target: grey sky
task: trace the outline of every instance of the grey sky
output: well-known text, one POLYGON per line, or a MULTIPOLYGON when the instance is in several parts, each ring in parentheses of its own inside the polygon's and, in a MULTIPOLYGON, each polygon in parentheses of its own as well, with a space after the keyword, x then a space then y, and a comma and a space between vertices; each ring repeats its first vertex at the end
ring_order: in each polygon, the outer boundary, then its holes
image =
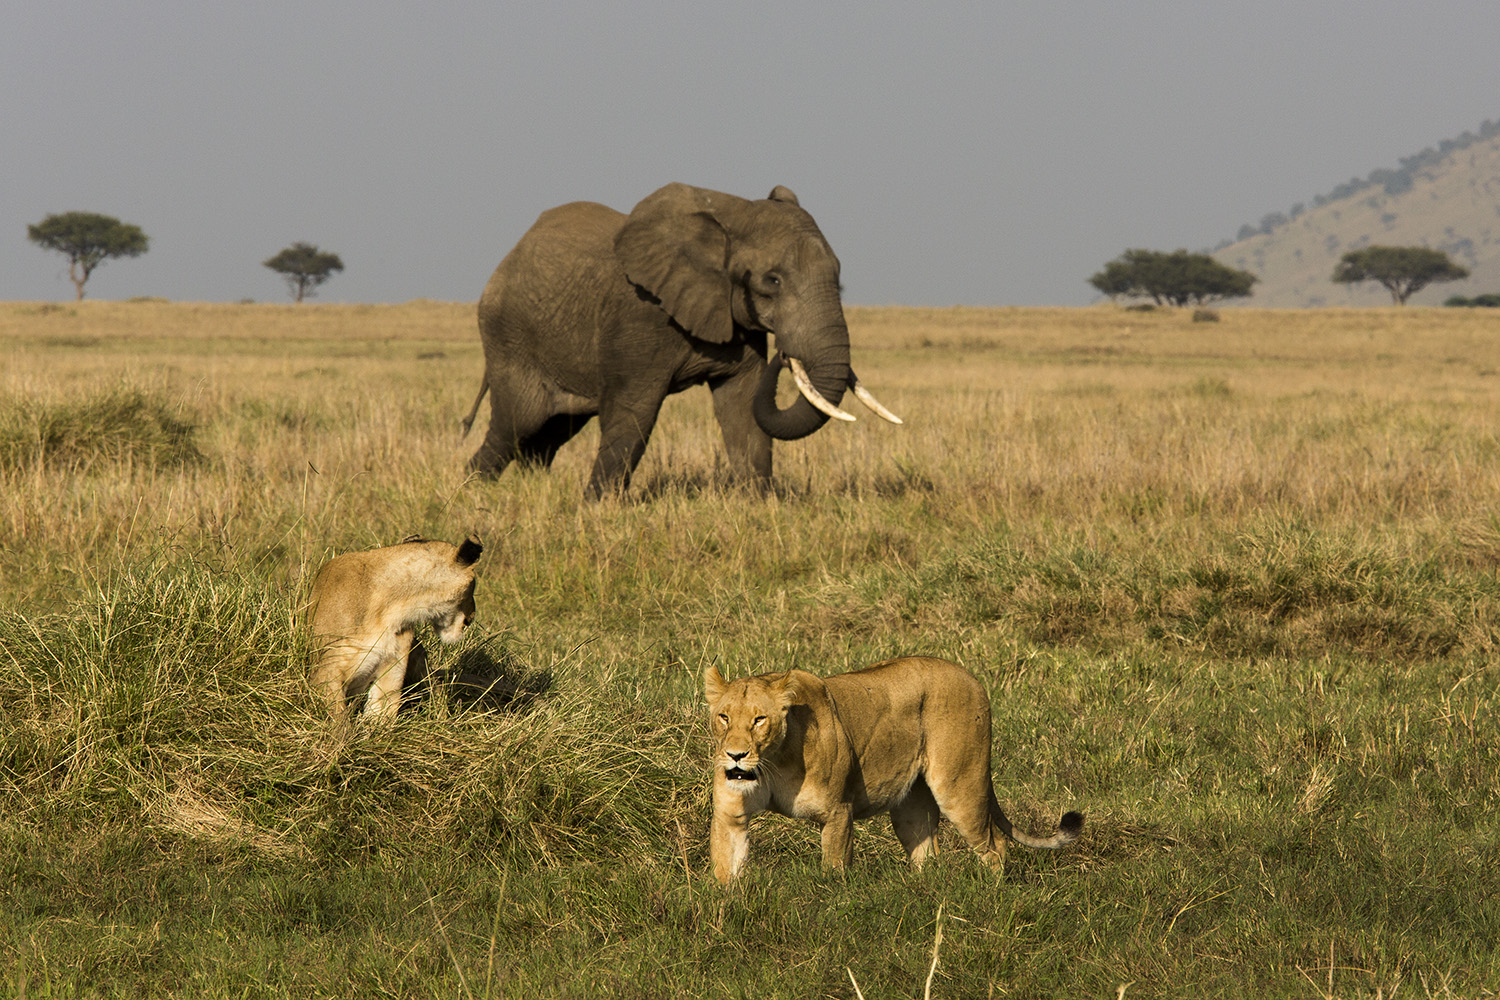
POLYGON ((623 210, 670 180, 761 198, 778 182, 794 188, 843 260, 847 302, 858 304, 1083 304, 1093 298, 1086 277, 1126 247, 1205 249, 1259 218, 1500 116, 1500 5, 1491 0, 1004 2, 717 3, 657 0, 605 3, 220 2, 53 0, 9 6, 0 51, 0 300, 71 299, 64 260, 27 242, 24 227, 55 211, 96 210, 142 226, 153 242, 145 257, 104 263, 87 287, 91 298, 288 301, 283 282, 259 263, 297 239, 340 253, 347 269, 322 288, 321 301, 475 300, 496 263, 543 209, 570 200, 598 200, 623 210))

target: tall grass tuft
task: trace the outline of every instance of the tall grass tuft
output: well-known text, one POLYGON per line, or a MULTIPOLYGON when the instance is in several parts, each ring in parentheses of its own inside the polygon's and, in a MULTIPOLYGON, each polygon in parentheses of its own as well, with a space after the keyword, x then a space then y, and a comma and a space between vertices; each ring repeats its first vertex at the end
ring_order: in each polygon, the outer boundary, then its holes
POLYGON ((161 393, 123 384, 58 401, 42 401, 13 394, 0 399, 0 470, 19 471, 42 466, 86 473, 100 467, 127 465, 151 469, 176 467, 197 463, 205 458, 196 443, 197 424, 181 415, 181 407, 170 403, 161 393))
MULTIPOLYGON (((98 830, 146 827, 274 855, 354 861, 372 854, 397 857, 434 850, 503 854, 530 865, 660 853, 673 824, 665 821, 680 782, 697 764, 685 755, 687 720, 666 722, 639 709, 544 693, 513 712, 469 708, 438 695, 386 728, 362 727, 346 739, 325 719, 303 680, 305 650, 294 601, 220 568, 164 563, 148 576, 127 575, 51 614, 0 613, 0 711, 9 721, 0 731, 0 804, 34 822, 83 822, 98 830)), ((430 642, 440 668, 462 656, 430 642)))

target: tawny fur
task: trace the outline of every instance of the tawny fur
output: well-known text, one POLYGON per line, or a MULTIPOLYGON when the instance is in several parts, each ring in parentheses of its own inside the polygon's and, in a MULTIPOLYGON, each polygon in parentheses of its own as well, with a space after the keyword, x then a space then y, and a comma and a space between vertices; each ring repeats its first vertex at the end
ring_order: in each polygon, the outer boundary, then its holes
POLYGON ((413 642, 415 628, 429 623, 443 643, 456 643, 475 615, 473 565, 483 551, 480 541, 472 536, 460 546, 415 537, 392 546, 341 555, 321 566, 312 588, 308 615, 313 644, 312 682, 336 720, 348 721, 352 703, 365 696, 364 714, 374 719, 393 720, 400 705, 402 688, 420 679, 426 668, 426 653, 420 643, 413 642))
POLYGON ((914 867, 935 852, 939 817, 946 817, 989 865, 1002 865, 1006 838, 1028 846, 1054 849, 1078 837, 1084 818, 1074 811, 1063 816, 1057 833, 1041 839, 1014 829, 997 802, 991 782, 991 719, 988 695, 977 679, 960 665, 936 658, 906 657, 823 679, 799 669, 726 682, 714 666, 704 672, 714 750, 714 781, 711 853, 715 876, 726 885, 738 875, 749 854, 749 819, 765 809, 821 824, 823 865, 838 868, 852 861, 852 821, 886 812, 914 867))

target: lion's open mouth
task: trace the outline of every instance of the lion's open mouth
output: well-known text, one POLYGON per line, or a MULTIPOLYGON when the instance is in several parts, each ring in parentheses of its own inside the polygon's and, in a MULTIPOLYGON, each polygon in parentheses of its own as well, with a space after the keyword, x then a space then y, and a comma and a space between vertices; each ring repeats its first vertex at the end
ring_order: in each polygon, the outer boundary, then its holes
POLYGON ((752 782, 758 779, 756 771, 739 767, 725 768, 725 775, 728 780, 733 781, 745 781, 752 782))

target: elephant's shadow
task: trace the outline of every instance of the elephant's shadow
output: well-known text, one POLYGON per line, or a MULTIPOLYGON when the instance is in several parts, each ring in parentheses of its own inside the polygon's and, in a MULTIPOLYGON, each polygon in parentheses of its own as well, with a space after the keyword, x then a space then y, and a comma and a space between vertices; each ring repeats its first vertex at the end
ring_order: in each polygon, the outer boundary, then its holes
POLYGON ((927 495, 939 492, 938 485, 919 468, 897 461, 893 468, 878 472, 868 477, 846 475, 815 483, 810 475, 805 481, 789 477, 766 484, 735 483, 720 466, 700 469, 671 469, 655 470, 639 478, 633 500, 643 504, 674 496, 696 498, 721 494, 755 495, 775 498, 786 503, 812 499, 823 493, 856 499, 871 497, 891 498, 918 494, 927 495))
POLYGON ((436 694, 447 699, 450 704, 464 711, 493 712, 525 712, 552 689, 554 678, 550 670, 532 670, 504 651, 497 656, 487 648, 475 647, 462 651, 454 662, 433 672, 427 679, 416 700, 436 694))
POLYGON ((620 498, 627 499, 632 497, 642 504, 653 502, 669 496, 677 496, 695 499, 710 495, 740 493, 767 494, 775 490, 770 486, 758 486, 733 482, 722 468, 716 466, 711 468, 693 469, 668 469, 656 470, 638 479, 636 493, 620 498))

